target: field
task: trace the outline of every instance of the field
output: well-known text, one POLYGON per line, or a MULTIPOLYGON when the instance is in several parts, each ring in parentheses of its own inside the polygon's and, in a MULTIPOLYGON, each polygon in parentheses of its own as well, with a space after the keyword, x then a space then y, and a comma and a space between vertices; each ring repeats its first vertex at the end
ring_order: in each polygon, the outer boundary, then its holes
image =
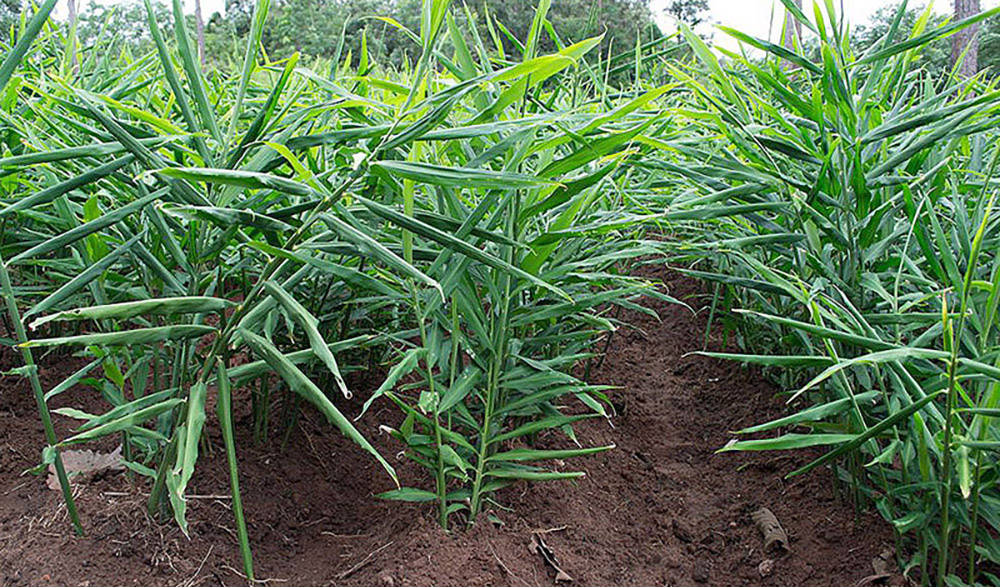
POLYGON ((375 63, 365 48, 327 61, 271 60, 260 48, 270 2, 257 2, 241 63, 230 71, 201 67, 177 0, 173 27, 161 29, 149 3, 150 52, 107 55, 82 48, 49 19, 55 0, 24 18, 0 65, 0 288, 4 306, 1 403, 6 447, 0 461, 0 575, 7 584, 240 584, 283 580, 298 585, 531 585, 575 581, 583 585, 820 585, 845 584, 998 585, 1000 373, 997 314, 1000 303, 995 127, 1000 119, 1000 91, 989 76, 931 75, 919 66, 920 49, 1000 13, 1000 9, 929 27, 929 8, 910 30, 901 30, 903 7, 881 41, 856 54, 831 1, 809 16, 783 2, 816 45, 781 47, 727 28, 751 53, 714 52, 691 29, 610 55, 600 37, 564 40, 545 18, 551 2, 541 0, 527 36, 518 39, 497 21, 479 31, 466 9, 443 0, 424 0, 419 31, 384 19, 419 48, 419 57, 398 67, 375 63))

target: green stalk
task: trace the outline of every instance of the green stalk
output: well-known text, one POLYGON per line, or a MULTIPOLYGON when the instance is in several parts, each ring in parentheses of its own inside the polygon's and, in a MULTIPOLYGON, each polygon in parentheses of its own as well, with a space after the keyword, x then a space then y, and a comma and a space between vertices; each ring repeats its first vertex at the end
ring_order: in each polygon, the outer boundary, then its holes
MULTIPOLYGON (((971 585, 975 585, 976 575, 976 546, 978 538, 978 522, 981 499, 982 463, 984 456, 978 449, 973 449, 972 455, 977 456, 973 487, 973 503, 970 518, 969 543, 969 561, 967 577, 967 582, 971 585)), ((976 399, 976 406, 984 406, 984 399, 986 407, 994 407, 996 403, 995 399, 1000 391, 1000 384, 995 383, 982 390, 976 399)), ((992 426, 992 418, 984 415, 978 430, 978 441, 985 441, 992 426)), ((1000 367, 1000 359, 994 362, 994 367, 1000 367)), ((985 348, 985 339, 980 343, 985 348)))
MULTIPOLYGON (((451 337, 451 345, 449 377, 449 390, 454 384, 458 373, 459 365, 459 338, 460 326, 458 310, 458 297, 453 293, 451 301, 451 318, 452 322, 451 337)), ((450 410, 448 416, 448 426, 451 427, 452 423, 452 415, 450 410)))
MULTIPOLYGON (((217 336, 205 358, 196 382, 203 384, 207 382, 217 362, 229 345, 232 335, 239 326, 241 320, 258 302, 258 297, 263 289, 263 284, 277 273, 287 262, 278 256, 268 262, 257 281, 244 298, 243 303, 237 307, 222 332, 217 336)), ((393 123, 378 145, 367 154, 365 158, 351 173, 336 190, 325 195, 308 213, 302 224, 284 244, 284 248, 291 251, 300 243, 319 219, 321 214, 331 207, 352 187, 363 177, 371 161, 382 149, 402 120, 400 115, 393 123)), ((148 506, 151 512, 155 512, 161 502, 165 487, 166 467, 175 457, 177 437, 175 429, 172 440, 165 453, 150 496, 148 506)), ((413 91, 401 110, 405 112, 412 102, 414 93, 413 91)))
MULTIPOLYGON (((437 458, 435 474, 437 499, 439 506, 439 522, 443 529, 447 531, 448 527, 446 490, 447 488, 440 419, 439 399, 435 388, 432 367, 429 361, 425 355, 424 362, 425 370, 429 388, 429 392, 434 399, 433 418, 435 443, 437 458)), ((425 321, 421 311, 418 292, 411 279, 410 288, 412 293, 414 308, 418 322, 422 346, 427 350, 428 342, 425 321)))
MULTIPOLYGON (((33 355, 29 348, 21 346, 21 355, 28 372, 28 376, 42 422, 47 443, 49 450, 55 451, 54 460, 54 466, 67 509, 75 531, 78 536, 83 536, 83 529, 78 514, 75 502, 65 469, 57 448, 57 440, 49 411, 44 396, 33 355)), ((16 300, 6 265, 0 255, 0 284, 10 320, 15 331, 16 340, 22 345, 28 341, 20 315, 16 304, 16 300)))
POLYGON ((147 510, 151 517, 158 517, 161 510, 160 506, 164 503, 163 497, 166 489, 166 476, 172 462, 175 460, 177 447, 178 438, 175 432, 172 436, 163 453, 147 503, 147 510))
MULTIPOLYGON (((974 273, 997 194, 993 193, 985 207, 982 220, 973 240, 966 270, 961 286, 961 298, 957 329, 949 329, 948 307, 944 296, 942 300, 945 343, 949 348, 944 349, 950 352, 948 388, 944 437, 944 454, 942 468, 945 476, 941 499, 942 507, 937 576, 937 587, 942 587, 947 570, 949 555, 949 546, 950 500, 952 488, 951 451, 952 453, 953 415, 957 398, 957 374, 959 353, 974 273)), ((985 178, 992 178, 1000 158, 1000 149, 995 149, 985 178)), ((984 197, 989 185, 988 179, 983 183, 982 197, 984 197)), ((975 553, 975 543, 971 550, 975 553)))
POLYGON ((980 501, 980 491, 979 487, 981 476, 981 466, 982 456, 976 462, 974 493, 970 519, 969 542, 969 560, 967 582, 971 585, 975 585, 976 575, 976 546, 978 531, 978 520, 980 501))
POLYGON ((476 471, 471 495, 469 525, 473 524, 481 509, 483 480, 485 475, 485 464, 488 456, 492 432, 492 422, 498 399, 500 375, 502 373, 506 355, 507 310, 510 302, 510 279, 509 275, 505 277, 507 286, 505 290, 507 294, 501 308, 500 316, 491 319, 491 334, 496 340, 496 351, 490 365, 490 370, 484 402, 483 426, 480 435, 476 466, 476 471))
POLYGON ((238 538, 246 576, 250 583, 254 582, 253 562, 241 499, 233 430, 231 402, 231 386, 224 361, 220 360, 218 364, 218 399, 217 412, 225 447, 231 486, 233 511, 237 528, 238 538))
POLYGON ((950 519, 950 500, 952 488, 952 479, 951 460, 953 427, 952 423, 957 387, 956 383, 957 355, 955 333, 946 333, 950 340, 952 356, 949 362, 948 373, 948 390, 946 399, 945 428, 944 433, 942 471, 943 479, 941 491, 941 524, 938 555, 938 566, 936 580, 937 587, 943 587, 948 565, 950 533, 949 529, 950 519))
POLYGON ((492 433, 491 429, 497 384, 498 360, 496 356, 490 366, 490 372, 484 400, 484 407, 483 426, 481 430, 477 455, 476 469, 470 501, 470 513, 468 525, 473 525, 481 507, 481 494, 483 478, 485 473, 485 464, 489 439, 492 433))
MULTIPOLYGON (((483 480, 486 473, 485 465, 489 452, 493 416, 499 400, 500 378, 507 360, 508 334, 510 329, 509 314, 514 283, 513 278, 509 273, 504 273, 504 294, 499 316, 491 320, 491 334, 496 338, 495 347, 497 349, 490 366, 490 375, 485 400, 483 427, 481 432, 476 467, 476 474, 471 495, 469 525, 473 524, 481 508, 483 480)), ((517 218, 519 211, 517 203, 520 199, 515 196, 514 204, 508 212, 507 232, 510 239, 517 240, 517 218)), ((515 252, 513 247, 506 245, 507 261, 513 265, 515 252)))
MULTIPOLYGON (((325 212, 337 202, 363 177, 371 162, 383 149, 404 118, 399 115, 374 149, 373 148, 335 191, 326 194, 307 214, 302 224, 283 245, 286 250, 293 251, 302 241, 321 216, 325 212)), ((244 298, 243 303, 238 306, 231 317, 227 326, 216 339, 204 362, 199 379, 201 383, 207 382, 215 361, 221 356, 223 350, 228 346, 231 336, 239 326, 241 320, 255 305, 265 282, 275 275, 286 263, 284 259, 277 256, 268 262, 257 281, 244 298)), ((414 92, 412 92, 400 111, 404 113, 412 103, 414 92)))
MULTIPOLYGON (((431 365, 426 355, 424 361, 425 371, 430 394, 435 398, 433 418, 435 446, 437 455, 435 475, 440 524, 443 529, 448 530, 446 490, 447 485, 446 481, 444 457, 442 443, 439 403, 431 365)), ((421 308, 419 294, 412 279, 408 280, 415 313, 419 328, 421 345, 428 350, 428 340, 425 321, 421 308)), ((411 180, 404 180, 403 191, 404 214, 413 218, 415 199, 415 183, 411 180)), ((403 229, 402 239, 404 258, 407 263, 413 264, 413 235, 411 231, 403 229)), ((421 152, 420 143, 415 143, 408 157, 408 161, 419 161, 421 152)), ((418 86, 422 80, 418 79, 418 86)))

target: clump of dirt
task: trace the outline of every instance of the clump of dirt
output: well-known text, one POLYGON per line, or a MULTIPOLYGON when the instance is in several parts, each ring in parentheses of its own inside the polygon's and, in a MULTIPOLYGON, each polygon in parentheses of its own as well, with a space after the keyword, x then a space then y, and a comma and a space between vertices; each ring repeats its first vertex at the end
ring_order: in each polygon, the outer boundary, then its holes
MULTIPOLYGON (((284 452, 277 441, 254 447, 249 412, 235 415, 241 483, 258 578, 298 586, 466 587, 473 586, 536 586, 559 584, 585 586, 809 586, 854 585, 873 574, 872 564, 892 541, 891 530, 875 515, 854 516, 853 509, 835 500, 829 472, 822 471, 785 481, 783 474, 808 461, 815 453, 714 454, 730 439, 727 432, 783 414, 772 388, 754 370, 686 353, 701 350, 705 322, 683 307, 651 301, 662 320, 627 311, 621 317, 635 327, 618 332, 594 383, 620 386, 610 394, 619 413, 609 421, 586 421, 576 428, 585 447, 614 443, 618 449, 573 461, 587 476, 578 481, 514 486, 497 495, 502 506, 468 530, 445 534, 438 528, 428 507, 383 503, 372 496, 393 486, 374 461, 307 410, 284 452), (768 507, 788 536, 787 548, 765 553, 763 538, 750 513, 768 507)), ((106 475, 75 486, 87 536, 74 538, 58 493, 46 488, 45 478, 20 475, 38 462, 43 436, 30 392, 22 380, 8 376, 0 381, 0 585, 100 586, 105 585, 244 585, 228 494, 228 478, 221 436, 211 417, 206 429, 212 451, 203 455, 190 488, 189 538, 171 524, 156 524, 145 515, 145 483, 131 483, 125 474, 106 475)), ((399 417, 385 405, 368 413, 358 426, 385 455, 402 449, 377 429, 399 417)), ((698 307, 701 291, 696 283, 660 267, 646 267, 642 274, 665 281, 672 294, 698 307)), ((54 406, 99 407, 97 392, 77 388, 53 400, 54 406)), ((55 384, 80 364, 61 358, 41 369, 46 382, 55 384)), ((399 462, 402 479, 423 483, 420 470, 399 462)), ((0 351, 0 370, 17 364, 15 355, 0 351)), ((69 432, 71 421, 55 417, 61 436, 69 432)), ((93 448, 111 452, 115 443, 110 439, 93 448)), ((357 412, 364 393, 344 409, 357 412)), ((250 398, 237 396, 233 405, 247 406, 250 398)))

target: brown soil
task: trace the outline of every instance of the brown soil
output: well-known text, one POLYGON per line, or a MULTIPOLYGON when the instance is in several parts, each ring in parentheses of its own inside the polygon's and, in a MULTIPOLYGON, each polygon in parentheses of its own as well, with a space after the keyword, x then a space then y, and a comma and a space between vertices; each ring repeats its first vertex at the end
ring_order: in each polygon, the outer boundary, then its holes
MULTIPOLYGON (((786 481, 781 477, 814 454, 713 454, 731 438, 726 432, 781 415, 783 407, 759 375, 738 365, 684 354, 700 349, 705 320, 680 307, 652 302, 663 322, 630 312, 622 315, 637 328, 619 331, 595 382, 622 386, 610 395, 621 412, 609 422, 589 420, 576 430, 584 446, 615 443, 617 450, 574 461, 588 475, 578 482, 513 486, 497 496, 506 509, 493 511, 503 525, 484 519, 471 530, 447 535, 437 528, 428 507, 382 503, 372 495, 391 488, 391 481, 364 454, 311 413, 306 413, 285 452, 277 440, 255 448, 249 438, 249 413, 237 419, 241 480, 258 578, 295 586, 540 586, 554 584, 555 573, 529 547, 536 530, 577 585, 695 586, 852 586, 873 573, 871 560, 893 541, 889 528, 872 514, 855 519, 853 509, 834 500, 830 472, 823 471, 786 481), (758 505, 771 509, 789 534, 791 552, 775 556, 762 553, 763 539, 749 517, 758 505), (760 564, 773 557, 773 568, 762 578, 760 564)), ((20 474, 39 460, 43 435, 26 381, 7 376, 0 383, 0 586, 241 585, 239 555, 228 500, 228 480, 220 433, 210 422, 208 432, 213 453, 204 456, 192 481, 189 540, 172 524, 155 524, 144 515, 144 485, 134 489, 121 473, 76 486, 87 537, 73 538, 58 492, 47 489, 45 478, 20 474)), ((394 411, 385 406, 362 419, 361 428, 387 455, 402 448, 377 430, 378 424, 397 419, 394 411)), ((663 270, 647 270, 650 276, 663 278, 673 294, 695 305, 701 301, 696 284, 663 270)), ((101 406, 93 391, 78 389, 52 400, 54 405, 101 406)), ((46 362, 41 374, 51 385, 79 364, 62 358, 46 362)), ((17 364, 14 353, 0 352, 0 371, 17 364)), ((402 476, 412 482, 420 472, 401 464, 402 476)), ((71 423, 57 416, 59 434, 67 434, 71 423)), ((249 398, 237 396, 235 404, 246 405, 249 398)))

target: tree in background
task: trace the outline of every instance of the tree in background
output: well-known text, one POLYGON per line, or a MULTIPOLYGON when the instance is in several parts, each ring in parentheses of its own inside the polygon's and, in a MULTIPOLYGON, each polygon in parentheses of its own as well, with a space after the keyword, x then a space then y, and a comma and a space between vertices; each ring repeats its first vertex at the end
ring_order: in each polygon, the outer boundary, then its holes
POLYGON ((195 0, 195 13, 194 15, 196 27, 196 32, 198 53, 201 64, 205 65, 205 39, 204 22, 203 18, 201 0, 195 0))
MULTIPOLYGON (((601 33, 607 34, 602 46, 602 55, 633 50, 637 42, 647 42, 662 35, 655 23, 647 0, 559 0, 552 3, 549 14, 549 20, 565 41, 576 42, 601 33)), ((517 30, 515 34, 525 39, 534 15, 533 7, 523 18, 523 22, 516 22, 517 30)), ((556 50, 544 34, 541 47, 547 50, 556 50)), ((508 2, 488 2, 492 10, 494 4, 505 6, 508 2)), ((528 4, 538 4, 529 0, 524 0, 528 4)))
POLYGON ((223 23, 232 28, 233 33, 240 37, 247 35, 250 31, 254 2, 245 0, 226 0, 225 5, 225 16, 219 14, 213 15, 209 22, 210 27, 214 21, 218 27, 223 23))
MULTIPOLYGON (((976 37, 977 44, 976 71, 984 71, 993 76, 1000 72, 1000 18, 993 17, 982 22, 976 37)), ((855 51, 862 52, 887 34, 891 23, 899 7, 899 2, 879 8, 868 23, 853 29, 852 40, 855 51)), ((951 39, 940 39, 925 45, 915 57, 916 63, 935 77, 943 75, 949 71, 952 65, 953 46, 959 41, 957 35, 951 39)), ((911 5, 904 14, 895 40, 901 41, 910 33, 925 9, 926 5, 911 5)), ((942 25, 946 17, 932 12, 926 28, 934 28, 942 25)))
POLYGON ((977 35, 977 65, 980 71, 984 71, 991 75, 995 76, 1000 70, 1000 18, 994 17, 983 21, 977 35))
MULTIPOLYGON (((86 7, 79 12, 77 33, 80 47, 85 50, 109 51, 110 47, 119 45, 133 49, 138 53, 152 49, 152 45, 145 8, 141 0, 127 0, 114 4, 108 4, 95 0, 90 0, 86 7), (94 46, 100 38, 100 46, 94 46)), ((161 23, 161 27, 168 27, 172 21, 172 13, 163 2, 153 1, 153 7, 157 22, 161 23)))
MULTIPOLYGON (((330 58, 336 55, 342 32, 344 37, 341 59, 351 56, 357 62, 361 55, 363 38, 367 54, 374 63, 396 67, 413 62, 421 48, 392 26, 373 17, 390 16, 412 31, 419 30, 421 0, 274 0, 262 42, 271 58, 280 58, 297 51, 309 56, 330 58)), ((647 41, 660 35, 649 8, 649 0, 557 0, 552 2, 548 17, 563 42, 567 44, 606 32, 602 49, 605 56, 609 50, 616 53, 633 49, 637 40, 647 41)), ((467 3, 468 11, 480 31, 487 31, 486 21, 489 17, 497 24, 495 39, 485 34, 483 40, 492 49, 501 44, 505 54, 519 56, 518 48, 505 31, 517 39, 524 39, 533 21, 537 0, 472 0, 467 3)), ((243 37, 249 30, 254 0, 228 0, 225 18, 212 18, 207 28, 208 44, 214 46, 219 41, 211 36, 243 37)), ((555 43, 543 32, 540 51, 555 51, 555 43)), ((467 15, 462 4, 456 3, 453 15, 463 25, 467 15)))
POLYGON ((68 16, 68 24, 71 31, 75 32, 78 24, 78 17, 76 0, 68 0, 67 4, 68 16))
MULTIPOLYGON (((791 11, 786 8, 784 25, 783 46, 794 51, 797 45, 801 45, 802 41, 802 24, 794 15, 791 11)), ((796 65, 790 62, 785 62, 784 67, 788 69, 797 69, 796 65)), ((793 0, 794 5, 801 11, 802 7, 802 0, 793 0)))
MULTIPOLYGON (((343 37, 341 60, 349 57, 357 64, 363 51, 371 63, 392 67, 405 67, 419 55, 420 47, 395 27, 374 17, 390 16, 412 31, 419 31, 422 0, 273 0, 261 43, 271 59, 280 59, 298 51, 308 57, 332 58, 337 54, 343 37)), ((547 16, 563 43, 568 44, 605 33, 600 56, 631 51, 638 43, 644 43, 661 36, 650 11, 649 0, 554 0, 547 16)), ((196 39, 200 59, 217 67, 228 67, 240 63, 256 0, 227 0, 225 14, 214 13, 205 20, 200 0, 195 0, 194 15, 187 17, 187 24, 196 39)), ((146 13, 141 0, 121 0, 114 2, 90 1, 77 18, 78 39, 82 47, 91 46, 101 35, 103 51, 109 42, 122 43, 139 50, 149 49, 146 13)), ((487 19, 491 19, 496 36, 484 35, 483 42, 498 55, 500 45, 505 55, 520 58, 518 39, 524 39, 534 19, 537 0, 470 0, 464 5, 456 3, 453 15, 462 26, 467 18, 465 5, 478 31, 488 31, 487 19)), ((692 25, 700 23, 707 8, 707 0, 671 0, 667 11, 692 25)), ((12 26, 16 26, 21 8, 20 0, 0 0, 0 41, 7 39, 12 26)), ((171 19, 169 8, 153 0, 158 22, 169 23, 171 19)), ((540 40, 540 52, 557 51, 556 43, 544 32, 540 40)), ((71 15, 76 16, 77 0, 70 0, 71 15)))
POLYGON ((669 0, 664 9, 664 13, 676 20, 684 23, 693 28, 705 21, 709 9, 708 0, 669 0))
MULTIPOLYGON (((783 44, 786 48, 793 49, 797 40, 801 42, 801 35, 802 27, 801 23, 796 19, 791 11, 786 9, 784 29, 783 44)), ((792 0, 796 7, 801 11, 802 7, 802 0, 792 0)))
MULTIPOLYGON (((951 62, 953 67, 961 61, 959 68, 959 74, 968 77, 975 75, 978 71, 978 32, 980 27, 978 23, 960 31, 953 36, 951 56, 951 62)), ((954 20, 958 21, 975 15, 980 12, 980 0, 954 0, 954 20)))
MULTIPOLYGON (((889 33, 891 24, 900 6, 900 1, 896 3, 880 7, 866 24, 854 28, 852 36, 852 45, 856 53, 862 53, 889 33)), ((950 39, 939 39, 924 46, 914 57, 914 65, 923 69, 936 77, 947 71, 950 54, 950 39)), ((902 17, 896 36, 896 41, 902 41, 909 35, 925 10, 926 5, 910 5, 902 17)), ((926 28, 934 28, 942 25, 947 17, 932 12, 926 28)))
POLYGON ((21 6, 20 0, 0 0, 0 42, 7 43, 11 41, 11 29, 17 25, 21 6))

